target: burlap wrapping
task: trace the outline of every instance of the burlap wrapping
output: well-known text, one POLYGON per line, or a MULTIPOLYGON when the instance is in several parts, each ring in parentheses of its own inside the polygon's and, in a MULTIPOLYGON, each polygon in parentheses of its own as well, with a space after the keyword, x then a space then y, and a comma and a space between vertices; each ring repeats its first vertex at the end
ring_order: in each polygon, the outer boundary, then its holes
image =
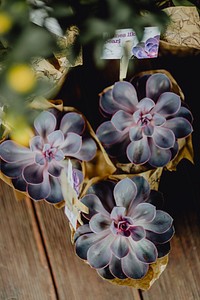
POLYGON ((200 19, 198 11, 195 6, 177 6, 173 7, 168 7, 163 9, 167 14, 170 18, 170 22, 164 32, 161 36, 159 47, 159 54, 164 55, 170 53, 178 56, 195 55, 200 53, 200 19))

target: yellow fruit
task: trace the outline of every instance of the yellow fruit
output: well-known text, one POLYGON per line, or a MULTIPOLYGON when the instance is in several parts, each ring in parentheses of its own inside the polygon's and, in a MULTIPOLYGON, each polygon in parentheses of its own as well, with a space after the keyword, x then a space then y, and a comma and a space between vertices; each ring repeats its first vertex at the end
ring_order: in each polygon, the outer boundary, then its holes
POLYGON ((29 143, 30 139, 33 135, 32 129, 29 126, 25 125, 26 126, 21 126, 17 127, 11 131, 10 135, 12 140, 13 140, 19 144, 25 146, 29 146, 29 143))
POLYGON ((34 87, 36 83, 36 78, 35 73, 32 68, 28 65, 24 64, 19 64, 14 66, 8 71, 7 78, 9 86, 15 91, 19 93, 27 93, 31 91, 34 87))
POLYGON ((6 34, 11 28, 12 24, 12 20, 8 14, 4 12, 0 12, 0 35, 6 34))
POLYGON ((24 146, 29 146, 29 142, 30 140, 34 135, 33 130, 27 122, 24 117, 24 116, 15 115, 13 114, 9 114, 6 119, 6 123, 8 124, 9 130, 9 134, 12 140, 13 140, 19 144, 23 145, 24 146))

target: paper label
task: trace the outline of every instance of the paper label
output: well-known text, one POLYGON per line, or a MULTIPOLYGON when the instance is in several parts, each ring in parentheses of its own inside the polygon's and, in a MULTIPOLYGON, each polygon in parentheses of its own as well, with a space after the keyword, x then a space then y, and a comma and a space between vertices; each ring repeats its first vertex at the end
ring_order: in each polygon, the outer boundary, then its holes
MULTIPOLYGON (((130 52, 128 54, 129 58, 133 57, 133 48, 137 46, 142 42, 141 46, 146 47, 145 51, 148 52, 147 49, 151 45, 145 45, 145 43, 148 39, 157 37, 155 38, 158 40, 154 40, 150 41, 158 45, 159 43, 160 31, 158 27, 145 27, 144 30, 144 34, 142 39, 140 43, 139 42, 135 32, 130 28, 128 29, 122 29, 116 30, 115 35, 113 38, 107 40, 104 45, 103 50, 102 59, 121 59, 124 55, 125 44, 128 43, 129 45, 130 52)), ((157 51, 155 51, 155 46, 153 56, 149 55, 149 53, 144 53, 144 57, 136 57, 139 58, 150 58, 157 57, 158 53, 158 48, 159 47, 156 47, 157 51)))
POLYGON ((69 221, 75 230, 77 229, 77 221, 78 221, 76 216, 67 206, 66 204, 65 207, 64 211, 69 221))
POLYGON ((78 197, 77 196, 75 191, 73 187, 73 181, 72 168, 72 164, 70 160, 68 160, 68 165, 67 174, 65 173, 66 171, 64 170, 62 171, 60 179, 61 179, 61 186, 62 192, 65 202, 65 213, 74 229, 76 229, 78 217, 73 211, 73 204, 74 198, 78 197))
POLYGON ((77 229, 77 225, 78 221, 81 225, 83 223, 82 222, 80 214, 81 211, 87 214, 88 212, 88 208, 78 199, 78 195, 74 187, 73 171, 72 164, 70 160, 68 160, 68 166, 67 173, 66 175, 66 170, 62 170, 61 177, 60 175, 62 193, 65 201, 65 213, 74 229, 76 230, 77 229))

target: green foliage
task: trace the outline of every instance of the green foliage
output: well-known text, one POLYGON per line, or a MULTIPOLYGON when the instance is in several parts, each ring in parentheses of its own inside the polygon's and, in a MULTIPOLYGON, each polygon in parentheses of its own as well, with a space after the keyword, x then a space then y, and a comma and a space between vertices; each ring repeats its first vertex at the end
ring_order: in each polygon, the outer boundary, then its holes
POLYGON ((67 28, 71 25, 76 25, 80 31, 79 38, 74 49, 74 54, 83 46, 91 45, 94 50, 94 57, 98 60, 100 56, 104 42, 103 36, 105 32, 108 36, 112 37, 117 29, 128 28, 133 28, 139 39, 142 37, 144 26, 159 26, 162 31, 168 20, 167 16, 158 6, 154 0, 48 0, 0 0, 0 106, 8 105, 8 115, 19 114, 28 124, 30 121, 30 113, 28 113, 28 105, 37 95, 44 96, 51 87, 50 83, 39 80, 30 91, 23 93, 12 89, 7 79, 9 73, 16 64, 22 64, 31 65, 33 58, 39 57, 48 58, 54 57, 54 53, 60 51, 58 37, 55 33, 56 31, 60 35, 64 34, 67 28))

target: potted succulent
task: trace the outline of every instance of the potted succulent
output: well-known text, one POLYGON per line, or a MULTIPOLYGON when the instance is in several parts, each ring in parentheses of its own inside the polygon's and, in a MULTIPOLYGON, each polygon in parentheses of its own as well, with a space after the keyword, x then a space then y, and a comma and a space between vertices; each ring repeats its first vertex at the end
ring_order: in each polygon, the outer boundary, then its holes
MULTIPOLYGON (((42 105, 40 102, 40 111, 34 120, 33 127, 28 140, 23 144, 15 140, 8 134, 6 138, 0 143, 1 173, 1 178, 10 183, 11 186, 18 191, 24 193, 34 200, 45 200, 49 203, 62 205, 64 201, 61 185, 61 178, 63 173, 68 177, 69 160, 72 165, 73 175, 79 186, 90 178, 90 163, 94 164, 101 159, 101 165, 105 165, 104 172, 110 174, 116 168, 106 163, 110 160, 102 151, 101 146, 88 122, 83 115, 74 108, 64 107, 59 100, 58 105, 47 101, 45 105, 47 109, 42 109, 42 105)), ((93 176, 99 175, 98 167, 93 170, 93 176)))
POLYGON ((151 188, 147 180, 142 175, 128 176, 112 176, 104 179, 100 178, 93 179, 79 196, 81 203, 85 205, 88 209, 88 213, 82 213, 82 218, 83 224, 78 227, 73 236, 76 254, 85 262, 95 269, 102 278, 113 284, 126 285, 141 289, 147 290, 160 275, 167 265, 170 248, 170 241, 174 233, 173 220, 170 215, 160 209, 162 207, 163 195, 159 192, 151 188))
MULTIPOLYGON (((193 117, 188 107, 181 98, 182 94, 180 89, 169 73, 163 70, 154 70, 141 73, 137 75, 129 81, 121 81, 115 82, 113 86, 106 88, 100 95, 99 105, 102 112, 107 119, 97 128, 96 134, 119 171, 139 172, 154 168, 167 167, 172 162, 175 168, 178 161, 182 158, 179 154, 184 140, 186 144, 190 143, 189 139, 191 139, 193 117)), ((191 148, 191 154, 190 159, 192 160, 193 153, 191 148)))

